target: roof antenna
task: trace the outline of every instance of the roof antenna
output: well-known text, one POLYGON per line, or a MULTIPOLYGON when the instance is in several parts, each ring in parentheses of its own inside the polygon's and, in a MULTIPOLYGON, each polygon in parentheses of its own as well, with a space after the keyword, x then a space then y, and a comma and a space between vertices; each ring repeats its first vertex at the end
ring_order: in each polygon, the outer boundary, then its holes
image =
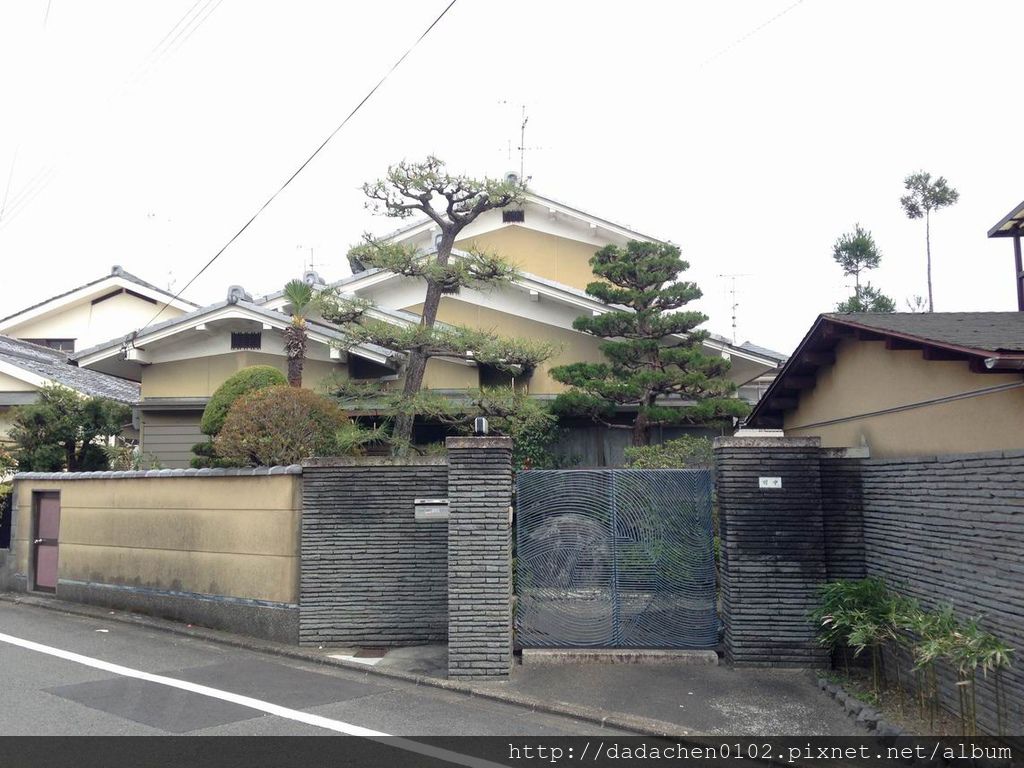
POLYGON ((733 345, 737 345, 737 308, 738 308, 736 280, 739 278, 750 276, 748 273, 737 273, 735 274, 718 274, 717 277, 730 279, 731 285, 729 290, 731 297, 731 313, 732 341, 733 345))
MULTIPOLYGON (((521 113, 520 132, 520 138, 518 146, 513 148, 519 152, 520 160, 519 180, 524 184, 528 180, 525 174, 525 152, 543 149, 543 147, 527 147, 525 141, 525 131, 529 119, 525 104, 520 104, 521 113)), ((512 149, 511 140, 509 139, 507 148, 509 161, 512 157, 512 149)), ((513 103, 503 99, 500 104, 510 105, 513 103)))

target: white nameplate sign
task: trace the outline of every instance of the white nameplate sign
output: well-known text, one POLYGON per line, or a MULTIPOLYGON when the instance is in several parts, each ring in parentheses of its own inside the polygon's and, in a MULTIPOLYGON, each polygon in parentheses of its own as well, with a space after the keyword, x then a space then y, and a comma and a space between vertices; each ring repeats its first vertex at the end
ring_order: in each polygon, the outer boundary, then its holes
POLYGON ((764 489, 782 489, 782 477, 759 477, 759 488, 764 489))

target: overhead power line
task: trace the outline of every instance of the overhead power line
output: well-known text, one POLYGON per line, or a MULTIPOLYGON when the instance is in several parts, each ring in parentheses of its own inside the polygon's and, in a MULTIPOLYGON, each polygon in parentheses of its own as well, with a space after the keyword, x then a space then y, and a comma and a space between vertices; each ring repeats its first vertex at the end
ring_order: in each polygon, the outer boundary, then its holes
POLYGON ((740 45, 753 36, 787 14, 801 4, 804 0, 797 0, 781 11, 746 33, 702 62, 700 68, 704 67, 711 63, 740 45))
POLYGON ((444 17, 458 0, 451 0, 444 9, 424 31, 356 105, 341 122, 312 153, 258 209, 252 216, 201 268, 174 296, 171 300, 163 304, 150 320, 141 328, 132 335, 133 339, 155 322, 171 303, 179 298, 249 227, 276 198, 312 161, 357 113, 391 75, 444 17))

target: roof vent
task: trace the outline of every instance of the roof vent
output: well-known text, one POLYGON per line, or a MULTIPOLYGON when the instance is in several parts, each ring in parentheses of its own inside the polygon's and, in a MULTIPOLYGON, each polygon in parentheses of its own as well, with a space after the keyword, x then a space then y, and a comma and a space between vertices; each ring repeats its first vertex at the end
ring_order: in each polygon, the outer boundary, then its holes
POLYGON ((303 282, 310 286, 325 285, 324 281, 316 271, 310 270, 304 273, 303 278, 303 282))
POLYGON ((512 210, 506 209, 502 211, 502 219, 503 223, 521 223, 525 222, 525 211, 521 210, 512 210))
POLYGON ((240 301, 252 302, 252 296, 246 292, 243 286, 237 285, 233 285, 229 287, 227 295, 227 302, 230 304, 236 304, 240 301))

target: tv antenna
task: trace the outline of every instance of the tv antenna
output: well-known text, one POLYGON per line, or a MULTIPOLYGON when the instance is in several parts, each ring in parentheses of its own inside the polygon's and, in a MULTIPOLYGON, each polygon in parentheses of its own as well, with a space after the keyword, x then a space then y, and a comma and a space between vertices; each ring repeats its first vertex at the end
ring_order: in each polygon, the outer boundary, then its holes
POLYGON ((734 274, 718 274, 716 277, 730 279, 730 285, 729 291, 731 298, 731 317, 732 341, 734 345, 737 343, 737 311, 739 304, 737 297, 737 286, 736 282, 737 278, 752 276, 748 273, 736 273, 734 274))
MULTIPOLYGON (((309 253, 308 266, 308 271, 316 271, 316 267, 317 265, 314 260, 314 247, 310 246, 308 249, 309 253)), ((304 274, 307 270, 306 266, 307 262, 305 256, 303 256, 303 267, 302 271, 304 274)), ((301 251, 307 249, 303 244, 297 244, 295 249, 301 251)), ((320 266, 324 266, 321 263, 320 266)))
MULTIPOLYGON (((529 119, 525 104, 520 104, 521 115, 520 130, 520 137, 518 146, 513 147, 511 138, 507 141, 508 160, 512 160, 512 150, 514 149, 519 152, 520 166, 519 177, 521 181, 525 182, 526 178, 525 173, 525 153, 528 151, 534 151, 543 149, 543 147, 527 147, 525 141, 525 133, 527 124, 529 119)), ((506 105, 513 105, 511 101, 503 100, 498 103, 506 105)))

